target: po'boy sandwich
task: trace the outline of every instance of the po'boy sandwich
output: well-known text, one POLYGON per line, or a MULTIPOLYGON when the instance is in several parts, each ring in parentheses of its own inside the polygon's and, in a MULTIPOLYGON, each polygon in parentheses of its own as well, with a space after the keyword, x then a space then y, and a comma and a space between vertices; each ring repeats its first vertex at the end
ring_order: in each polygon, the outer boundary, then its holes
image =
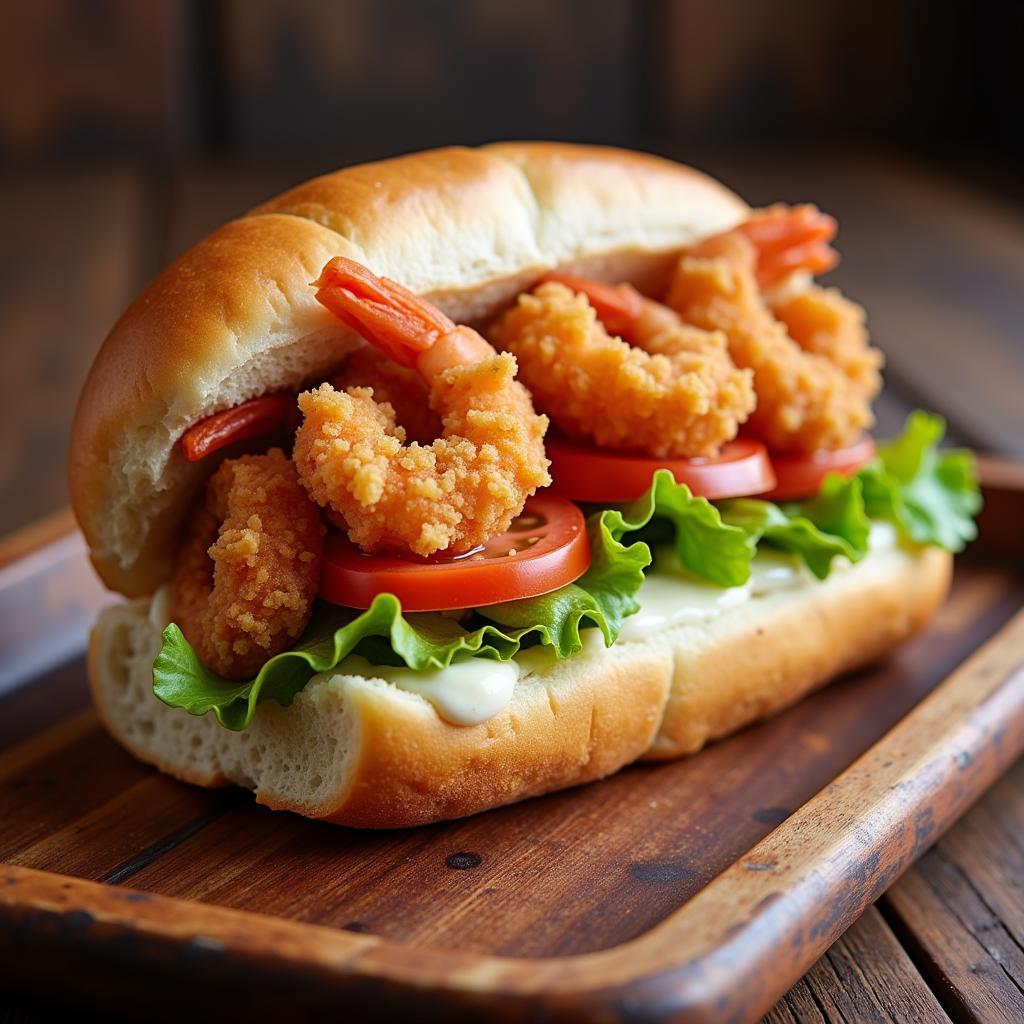
POLYGON ((455 817, 602 777, 635 760, 679 757, 785 707, 834 677, 882 656, 926 622, 948 590, 952 554, 972 538, 979 499, 969 454, 939 450, 942 420, 915 413, 901 438, 876 445, 868 435, 882 357, 869 343, 861 308, 813 279, 836 264, 833 221, 810 206, 752 210, 726 188, 692 169, 636 153, 549 143, 433 151, 337 172, 297 187, 215 232, 162 272, 129 308, 99 351, 76 411, 70 468, 73 505, 100 577, 130 600, 101 613, 89 646, 89 675, 96 705, 109 731, 136 756, 190 783, 249 787, 264 805, 355 826, 400 827, 455 817))

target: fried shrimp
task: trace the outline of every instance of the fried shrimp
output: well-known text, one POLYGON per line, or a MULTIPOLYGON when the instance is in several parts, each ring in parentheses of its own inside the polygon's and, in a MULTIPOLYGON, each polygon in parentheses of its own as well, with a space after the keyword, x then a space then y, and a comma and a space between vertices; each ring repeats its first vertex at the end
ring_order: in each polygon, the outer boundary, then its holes
POLYGON ((750 372, 736 369, 728 354, 724 335, 683 324, 673 311, 644 297, 629 285, 611 286, 579 278, 552 275, 531 293, 524 294, 491 330, 496 344, 517 356, 522 380, 562 432, 604 447, 658 456, 712 456, 732 437, 755 405, 750 372))
POLYGON ((759 282, 774 285, 797 270, 814 270, 834 265, 835 257, 826 243, 835 222, 815 227, 806 206, 792 219, 794 245, 786 250, 784 215, 775 207, 764 218, 771 230, 748 226, 708 239, 682 254, 665 301, 689 323, 723 332, 736 365, 753 370, 757 404, 748 428, 777 452, 807 453, 844 447, 874 422, 869 404, 880 388, 881 352, 869 346, 862 308, 842 297, 836 290, 809 285, 787 297, 781 288, 763 295, 759 282), (762 256, 758 245, 767 238, 770 250, 762 256))
POLYGON ((249 455, 223 462, 207 483, 204 501, 191 520, 170 585, 172 616, 205 665, 227 679, 242 679, 254 675, 268 658, 291 646, 306 627, 318 588, 324 531, 319 511, 298 482, 294 464, 277 448, 262 455, 249 455))
POLYGON ((350 354, 342 367, 329 381, 335 390, 344 391, 351 387, 371 388, 374 400, 379 404, 387 403, 393 410, 396 422, 405 432, 407 440, 430 443, 440 435, 442 428, 440 417, 430 408, 428 387, 423 377, 414 370, 395 362, 374 346, 364 346, 350 354))
POLYGON ((366 550, 408 550, 424 556, 440 551, 465 552, 507 529, 531 493, 550 482, 543 442, 548 419, 535 413, 528 391, 517 381, 515 357, 498 353, 476 331, 456 325, 429 303, 388 279, 379 279, 351 260, 336 258, 328 264, 318 282, 318 300, 391 358, 415 369, 426 384, 430 407, 440 419, 441 434, 432 444, 406 443, 406 432, 397 422, 393 406, 376 402, 374 388, 349 386, 342 392, 327 384, 298 397, 304 420, 296 436, 294 457, 302 483, 316 502, 330 510, 354 543, 366 550))

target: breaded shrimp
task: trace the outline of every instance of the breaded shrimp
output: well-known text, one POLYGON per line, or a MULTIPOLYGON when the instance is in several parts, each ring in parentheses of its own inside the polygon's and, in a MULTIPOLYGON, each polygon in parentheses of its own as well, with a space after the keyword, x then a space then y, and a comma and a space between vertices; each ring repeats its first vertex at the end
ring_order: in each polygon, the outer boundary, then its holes
POLYGON ((772 314, 785 325, 789 335, 804 351, 825 357, 843 371, 854 390, 870 400, 880 389, 879 369, 883 360, 881 352, 869 346, 863 308, 843 296, 838 289, 811 284, 797 294, 769 302, 772 314))
MULTIPOLYGON (((800 454, 846 446, 874 422, 869 404, 880 388, 881 352, 868 346, 863 310, 834 291, 813 286, 771 307, 758 286, 759 251, 749 232, 743 228, 706 240, 682 254, 665 301, 689 323, 726 334, 730 354, 738 366, 753 370, 757 404, 748 428, 776 452, 800 454)), ((768 255, 774 269, 767 279, 777 282, 779 266, 791 273, 799 264, 779 250, 768 255)), ((810 243, 813 267, 826 265, 821 238, 810 243)))
POLYGON ((430 408, 428 387, 422 376, 414 370, 396 363, 377 348, 365 345, 351 353, 341 368, 329 381, 335 390, 343 391, 351 387, 371 388, 376 403, 391 405, 397 425, 405 431, 406 439, 428 444, 440 435, 442 427, 440 417, 430 408))
POLYGON ((535 413, 528 392, 515 378, 517 361, 509 354, 498 354, 476 331, 456 325, 427 302, 388 279, 379 279, 353 261, 337 258, 328 264, 317 283, 319 301, 391 357, 414 367, 427 384, 430 406, 441 419, 441 436, 430 445, 407 444, 390 405, 377 403, 371 388, 350 387, 339 392, 327 383, 298 397, 304 420, 295 439, 294 457, 302 484, 317 503, 329 509, 355 543, 367 551, 406 550, 425 556, 443 550, 453 554, 465 552, 507 529, 533 491, 550 483, 543 443, 548 419, 535 413))
POLYGON ((291 646, 306 628, 318 588, 324 531, 319 511, 298 482, 294 464, 277 448, 262 455, 249 455, 223 462, 207 483, 204 501, 192 516, 171 581, 171 612, 174 619, 205 665, 227 679, 243 679, 255 674, 268 658, 291 646))
POLYGON ((610 286, 573 277, 547 280, 520 300, 492 328, 491 335, 498 347, 513 353, 519 362, 521 379, 560 429, 570 436, 591 440, 599 446, 659 456, 714 456, 724 442, 731 440, 755 404, 750 372, 737 369, 730 360, 723 335, 683 324, 672 311, 641 296, 629 286, 610 286))

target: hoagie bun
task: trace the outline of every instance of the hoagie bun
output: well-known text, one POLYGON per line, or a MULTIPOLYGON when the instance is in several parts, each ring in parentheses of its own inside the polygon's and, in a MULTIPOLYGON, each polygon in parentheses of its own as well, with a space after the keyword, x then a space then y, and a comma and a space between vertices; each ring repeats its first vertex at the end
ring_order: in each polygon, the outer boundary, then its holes
POLYGON ((265 699, 244 731, 224 729, 211 713, 194 717, 155 698, 152 673, 162 625, 150 599, 173 572, 183 522, 219 457, 188 462, 178 443, 184 432, 207 417, 258 396, 319 383, 363 340, 319 303, 312 283, 333 257, 345 257, 426 297, 457 323, 485 328, 544 272, 555 269, 660 294, 681 249, 739 225, 751 212, 740 198, 700 172, 653 157, 611 149, 543 143, 501 143, 474 149, 438 150, 338 171, 290 190, 213 233, 164 270, 125 312, 97 356, 76 412, 70 462, 71 497, 95 567, 106 584, 132 600, 102 613, 89 648, 89 675, 97 710, 112 735, 143 761, 204 787, 237 784, 253 790, 262 804, 358 827, 401 827, 456 817, 603 777, 636 760, 678 757, 778 711, 834 677, 882 656, 926 622, 948 590, 951 560, 947 551, 899 543, 879 548, 821 581, 809 577, 698 621, 658 629, 608 648, 590 642, 576 657, 522 670, 507 707, 480 724, 452 725, 428 700, 382 679, 333 671, 313 678, 287 706, 265 699))
POLYGON ((657 631, 645 641, 595 648, 518 681, 510 707, 481 726, 456 726, 443 721, 425 699, 378 680, 335 674, 307 685, 286 709, 269 700, 259 706, 253 725, 242 734, 221 729, 212 715, 197 718, 162 705, 152 694, 151 664, 160 643, 143 600, 107 610, 100 617, 89 650, 90 679, 97 709, 110 732, 136 756, 183 780, 206 786, 237 784, 255 791, 259 803, 359 827, 402 827, 461 816, 603 777, 640 758, 661 760, 695 752, 706 744, 787 707, 838 674, 872 662, 913 633, 929 618, 948 592, 951 564, 949 553, 933 548, 897 549, 872 552, 864 561, 829 577, 758 598, 713 620, 657 631))

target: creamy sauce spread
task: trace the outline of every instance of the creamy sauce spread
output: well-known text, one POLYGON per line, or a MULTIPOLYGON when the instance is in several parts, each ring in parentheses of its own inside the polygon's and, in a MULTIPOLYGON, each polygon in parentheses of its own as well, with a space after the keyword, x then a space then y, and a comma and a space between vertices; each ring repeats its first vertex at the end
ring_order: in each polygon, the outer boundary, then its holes
POLYGON ((408 692, 416 693, 428 700, 444 720, 459 725, 480 724, 495 716, 510 703, 514 687, 520 675, 520 668, 514 661, 498 662, 483 658, 473 658, 457 662, 444 669, 419 672, 403 667, 375 666, 360 656, 349 655, 329 674, 354 675, 382 679, 408 692))
POLYGON ((896 527, 890 522, 878 521, 872 523, 868 543, 869 550, 889 550, 898 546, 899 537, 896 527))
MULTIPOLYGON (((558 665, 559 661, 551 646, 539 645, 524 649, 515 655, 514 660, 519 667, 520 679, 536 674, 546 672, 558 665)), ((581 659, 606 649, 603 635, 598 628, 587 628, 580 631, 582 649, 574 658, 581 659)))
POLYGON ((757 597, 799 586, 815 578, 797 556, 785 552, 768 549, 758 552, 751 564, 751 577, 748 583, 751 597, 757 597))
POLYGON ((750 598, 750 583, 731 588, 723 588, 702 580, 683 569, 671 548, 656 549, 653 565, 637 595, 641 607, 639 611, 625 620, 618 639, 625 642, 642 641, 658 630, 683 623, 707 621, 717 617, 722 610, 745 603, 750 598))

